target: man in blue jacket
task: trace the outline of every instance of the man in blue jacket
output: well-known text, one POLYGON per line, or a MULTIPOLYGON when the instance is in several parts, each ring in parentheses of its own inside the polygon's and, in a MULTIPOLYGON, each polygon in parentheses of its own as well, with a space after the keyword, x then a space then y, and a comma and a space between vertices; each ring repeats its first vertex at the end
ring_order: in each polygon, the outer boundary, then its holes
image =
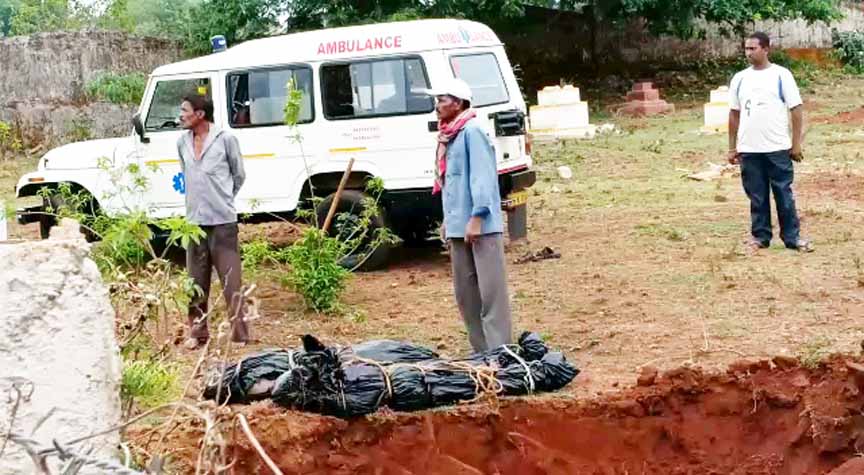
POLYGON ((492 142, 475 117, 476 113, 470 106, 472 95, 471 89, 464 81, 455 79, 440 89, 431 92, 437 99, 436 111, 439 119, 435 185, 433 191, 442 193, 444 237, 449 242, 453 273, 455 298, 468 332, 470 343, 475 351, 480 352, 512 342, 511 315, 506 279, 502 216, 496 159, 492 142))

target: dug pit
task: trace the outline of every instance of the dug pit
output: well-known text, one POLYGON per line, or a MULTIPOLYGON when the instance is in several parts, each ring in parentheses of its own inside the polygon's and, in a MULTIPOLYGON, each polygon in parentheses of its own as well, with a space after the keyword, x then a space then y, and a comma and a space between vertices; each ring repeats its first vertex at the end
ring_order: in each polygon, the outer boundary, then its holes
MULTIPOLYGON (((736 363, 723 373, 707 373, 689 367, 658 373, 644 369, 636 386, 593 400, 566 399, 559 396, 510 399, 409 414, 387 412, 351 421, 283 410, 269 403, 222 408, 220 418, 239 412, 249 419, 253 433, 284 474, 662 474, 809 475, 859 473, 861 460, 856 457, 864 446, 864 368, 849 358, 834 357, 816 368, 804 368, 792 359, 776 358, 772 361, 736 363)), ((227 452, 234 458, 234 474, 272 474, 247 438, 238 431, 226 430, 227 452)), ((181 472, 194 473, 202 426, 184 425, 170 435, 174 464, 181 472)), ((130 434, 133 441, 147 440, 147 430, 130 434)))

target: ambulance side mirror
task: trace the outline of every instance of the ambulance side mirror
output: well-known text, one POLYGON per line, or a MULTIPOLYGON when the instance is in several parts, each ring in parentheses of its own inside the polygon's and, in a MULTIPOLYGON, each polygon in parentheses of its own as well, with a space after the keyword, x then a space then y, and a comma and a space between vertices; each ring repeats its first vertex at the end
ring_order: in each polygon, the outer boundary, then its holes
POLYGON ((150 139, 145 136, 145 130, 139 113, 135 113, 132 119, 132 124, 134 128, 135 132, 139 137, 140 143, 149 143, 150 139))

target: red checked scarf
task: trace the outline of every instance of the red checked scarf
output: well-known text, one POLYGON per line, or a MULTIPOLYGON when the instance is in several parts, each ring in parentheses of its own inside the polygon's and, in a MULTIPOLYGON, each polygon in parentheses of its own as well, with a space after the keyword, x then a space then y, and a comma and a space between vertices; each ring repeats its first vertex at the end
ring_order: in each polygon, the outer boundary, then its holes
POLYGON ((446 157, 447 144, 455 138, 469 120, 476 117, 476 112, 472 109, 467 109, 462 112, 450 122, 446 122, 439 120, 438 127, 439 134, 437 138, 438 142, 436 153, 435 174, 435 180, 433 186, 433 194, 439 193, 443 187, 447 164, 446 157))

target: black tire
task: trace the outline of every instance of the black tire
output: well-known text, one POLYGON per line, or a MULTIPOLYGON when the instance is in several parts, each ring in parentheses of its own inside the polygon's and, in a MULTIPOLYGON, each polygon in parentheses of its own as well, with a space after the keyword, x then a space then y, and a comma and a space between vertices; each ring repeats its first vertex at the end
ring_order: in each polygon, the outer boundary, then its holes
MULTIPOLYGON (((43 214, 39 216, 39 226, 41 239, 48 239, 50 236, 50 229, 57 224, 57 219, 55 216, 47 214, 43 214)), ((49 197, 43 197, 43 207, 42 211, 45 213, 57 213, 57 212, 63 204, 62 198, 58 195, 53 195, 49 197)))
POLYGON ((180 268, 186 268, 186 251, 181 245, 168 245, 168 238, 170 233, 156 226, 151 226, 153 237, 150 242, 154 252, 157 257, 161 257, 171 262, 180 268))
MULTIPOLYGON (((382 269, 387 265, 393 246, 383 244, 371 250, 364 244, 353 254, 345 257, 339 264, 346 268, 351 269, 356 268, 361 271, 370 271, 382 269), (356 266, 362 262, 361 266, 356 266)), ((332 236, 338 236, 340 231, 337 218, 340 214, 347 213, 356 216, 362 215, 364 208, 363 200, 369 195, 357 190, 344 190, 337 205, 336 214, 327 233, 332 236)), ((368 232, 369 237, 367 241, 371 241, 376 230, 387 226, 387 221, 385 210, 379 205, 378 213, 372 218, 368 232)), ((316 212, 319 226, 323 226, 325 220, 331 205, 335 197, 335 193, 325 198, 317 207, 316 212)))
MULTIPOLYGON (((47 214, 42 214, 39 218, 40 239, 48 239, 50 236, 50 229, 58 224, 58 219, 54 215, 59 214, 60 210, 67 206, 65 201, 61 195, 52 195, 47 198, 43 198, 43 211, 47 214)), ((99 236, 95 234, 92 230, 82 225, 79 230, 84 236, 87 242, 94 242, 99 240, 99 236)), ((84 212, 96 213, 96 208, 95 201, 90 205, 85 205, 85 207, 90 209, 84 212)))

